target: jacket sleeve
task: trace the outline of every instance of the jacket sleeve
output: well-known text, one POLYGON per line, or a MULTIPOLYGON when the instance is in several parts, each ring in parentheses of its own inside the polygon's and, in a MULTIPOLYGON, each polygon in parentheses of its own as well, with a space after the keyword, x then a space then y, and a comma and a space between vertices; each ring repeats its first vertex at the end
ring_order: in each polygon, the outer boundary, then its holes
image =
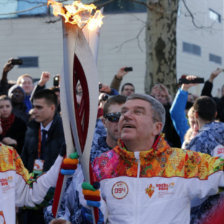
POLYGON ((32 102, 34 94, 38 91, 44 89, 45 87, 46 86, 41 86, 37 84, 34 88, 32 92, 30 98, 31 103, 32 102))
POLYGON ((111 88, 111 92, 110 95, 119 95, 119 92, 115 89, 111 88))
POLYGON ((213 83, 212 83, 207 80, 204 85, 202 89, 201 96, 207 96, 212 97, 212 94, 211 94, 213 86, 213 83))
POLYGON ((119 91, 122 80, 122 78, 120 79, 116 77, 116 76, 115 74, 111 82, 110 87, 110 88, 117 89, 115 90, 119 91))
POLYGON ((224 160, 217 157, 211 157, 210 155, 202 153, 198 153, 199 156, 196 161, 191 160, 187 160, 189 161, 187 165, 189 166, 193 166, 197 175, 195 177, 191 178, 188 179, 188 191, 190 194, 192 199, 195 198, 203 198, 207 196, 217 194, 220 186, 223 187, 224 185, 224 174, 223 170, 224 160), (197 164, 194 163, 196 162, 197 164))
POLYGON ((63 157, 59 156, 58 157, 54 164, 49 171, 39 177, 35 180, 31 180, 31 175, 29 175, 28 171, 24 166, 19 156, 16 159, 16 176, 15 183, 17 187, 16 188, 16 206, 21 207, 23 206, 34 207, 37 205, 41 205, 46 199, 48 193, 50 192, 51 188, 56 186, 58 175, 63 157))
POLYGON ((187 101, 188 93, 186 91, 179 89, 177 93, 170 109, 170 113, 173 124, 177 132, 180 137, 181 141, 182 144, 184 140, 184 136, 189 128, 188 119, 186 118, 185 109, 187 101))

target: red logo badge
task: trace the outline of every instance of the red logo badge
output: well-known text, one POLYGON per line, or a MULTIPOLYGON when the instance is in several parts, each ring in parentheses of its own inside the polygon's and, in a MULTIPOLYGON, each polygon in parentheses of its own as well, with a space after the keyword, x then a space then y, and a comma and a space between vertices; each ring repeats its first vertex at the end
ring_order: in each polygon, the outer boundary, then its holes
POLYGON ((114 198, 119 199, 123 199, 128 193, 128 186, 125 182, 121 181, 117 182, 113 185, 112 190, 112 194, 114 198))

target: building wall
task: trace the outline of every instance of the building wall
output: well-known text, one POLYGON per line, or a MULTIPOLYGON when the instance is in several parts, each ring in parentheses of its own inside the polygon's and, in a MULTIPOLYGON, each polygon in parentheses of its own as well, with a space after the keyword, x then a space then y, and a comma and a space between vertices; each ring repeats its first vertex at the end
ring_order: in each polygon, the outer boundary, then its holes
MULTIPOLYGON (((223 15, 223 1, 215 1, 207 0, 209 1, 200 0, 196 1, 192 0, 187 1, 187 3, 189 8, 194 16, 194 21, 198 27, 196 27, 192 24, 192 20, 182 2, 180 5, 178 21, 177 30, 177 74, 179 78, 183 74, 190 74, 199 76, 208 79, 212 71, 214 71, 217 67, 224 68, 223 61, 224 63, 224 41, 223 43, 224 28, 223 17, 221 23, 216 22, 209 17, 209 8, 217 12, 221 15, 223 15), (184 42, 182 41, 195 44, 201 47, 201 56, 199 56, 183 52, 182 43, 184 42), (209 53, 221 56, 222 58, 222 62, 223 63, 219 64, 209 61, 209 53)), ((221 87, 224 83, 223 74, 220 74, 214 81, 213 95, 217 95, 217 89, 221 87)), ((201 84, 196 87, 192 88, 190 91, 200 95, 202 84, 201 84)))
MULTIPOLYGON (((42 71, 49 71, 53 76, 62 71, 63 62, 62 47, 62 33, 61 22, 51 23, 47 23, 53 18, 43 17, 32 17, 28 18, 20 18, 4 19, 0 20, 0 28, 1 32, 0 39, 0 65, 1 69, 9 58, 21 56, 39 56, 39 68, 19 68, 16 66, 9 74, 9 79, 17 79, 18 76, 24 73, 29 73, 35 78, 39 78, 42 71)), ((122 83, 131 82, 136 86, 136 92, 144 93, 145 59, 145 34, 144 25, 146 17, 146 13, 124 13, 122 14, 105 14, 104 23, 100 32, 98 61, 99 81, 109 85, 113 77, 119 69, 124 66, 132 66, 134 71, 126 75, 122 83)), ((221 65, 209 61, 208 54, 213 53, 222 56, 222 61, 224 60, 223 37, 223 20, 220 24, 216 23, 209 18, 208 9, 211 8, 223 15, 223 1, 200 0, 196 1, 191 0, 187 2, 189 7, 195 16, 195 21, 200 26, 211 27, 207 28, 199 29, 193 26, 191 19, 187 14, 185 7, 181 4, 180 7, 177 28, 177 72, 178 78, 184 73, 197 75, 207 79, 212 71, 218 67, 224 67, 222 62, 221 65), (201 48, 201 56, 197 56, 183 52, 182 47, 183 41, 199 45, 201 48)), ((216 94, 217 88, 220 88, 223 83, 223 73, 214 82, 214 89, 213 94, 216 94)), ((192 88, 191 92, 195 93, 199 95, 202 85, 196 88, 192 88)), ((49 84, 51 87, 52 81, 49 84)))
POLYGON ((0 40, 0 67, 2 68, 9 58, 15 57, 38 56, 39 58, 39 68, 20 68, 16 66, 10 71, 9 75, 9 79, 16 80, 18 76, 22 74, 27 73, 31 74, 34 78, 39 78, 42 71, 47 71, 51 72, 52 76, 58 73, 61 73, 63 60, 62 59, 62 38, 61 23, 59 22, 51 24, 45 22, 50 20, 46 18, 34 17, 29 18, 9 19, 0 20, 0 27, 1 31, 0 40))
POLYGON ((101 31, 99 45, 98 69, 100 75, 100 79, 103 83, 110 84, 113 77, 121 67, 133 67, 133 72, 129 72, 124 78, 122 84, 126 82, 132 82, 136 88, 136 92, 143 93, 144 89, 145 61, 145 33, 144 28, 141 33, 140 32, 144 27, 144 22, 146 18, 146 13, 139 13, 137 14, 121 14, 113 15, 115 14, 106 15, 104 21, 101 31), (140 33, 139 41, 136 36, 140 33))
MULTIPOLYGON (((0 36, 0 67, 2 68, 9 58, 14 57, 35 56, 39 56, 39 68, 19 68, 17 65, 9 74, 9 79, 16 80, 18 76, 24 73, 29 73, 35 78, 39 78, 42 71, 49 71, 53 76, 58 73, 61 73, 63 64, 62 39, 62 29, 61 22, 51 23, 46 22, 53 18, 37 17, 30 17, 32 18, 6 19, 0 20, 0 28, 2 32, 0 36)), ((144 28, 145 13, 141 13, 137 14, 105 15, 104 24, 100 31, 99 48, 98 61, 99 81, 109 85, 114 75, 121 67, 128 66, 133 66, 133 71, 124 78, 123 82, 133 82, 136 87, 137 92, 144 92, 145 55, 144 32, 141 32, 139 39, 140 46, 138 46, 137 39, 136 37, 143 26, 144 28)))

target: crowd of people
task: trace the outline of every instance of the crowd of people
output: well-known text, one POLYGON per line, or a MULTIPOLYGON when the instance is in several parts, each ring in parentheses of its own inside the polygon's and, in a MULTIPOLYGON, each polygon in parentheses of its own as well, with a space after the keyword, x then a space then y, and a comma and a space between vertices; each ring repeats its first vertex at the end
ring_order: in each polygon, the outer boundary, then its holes
MULTIPOLYGON (((213 80, 222 73, 222 69, 216 68, 205 83, 202 89, 201 96, 193 96, 189 92, 190 88, 198 84, 193 83, 181 84, 173 100, 165 84, 159 83, 153 86, 150 95, 135 93, 135 87, 133 83, 128 82, 121 85, 123 79, 129 72, 123 66, 113 78, 110 85, 99 83, 99 94, 98 111, 94 136, 91 149, 90 158, 95 184, 86 187, 81 165, 78 166, 73 175, 68 179, 56 217, 52 215, 52 205, 54 192, 51 187, 55 187, 58 174, 66 146, 60 109, 60 82, 55 86, 46 89, 46 85, 50 78, 50 72, 42 72, 39 81, 35 86, 31 74, 22 74, 13 84, 8 81, 8 74, 14 66, 11 58, 4 66, 0 83, 0 136, 1 140, 0 151, 0 185, 4 199, 0 204, 0 223, 15 223, 15 218, 18 224, 57 224, 70 223, 74 224, 93 223, 91 208, 98 208, 99 223, 122 223, 179 224, 222 223, 219 209, 224 207, 224 198, 220 187, 224 187, 223 161, 224 153, 224 86, 221 97, 212 97, 213 80), (4 187, 5 182, 11 182, 12 175, 4 176, 5 172, 13 169, 17 175, 13 186, 8 188, 4 187), (15 207, 16 218, 8 214, 9 210, 1 204, 11 200, 10 206, 15 207), (10 191, 13 187, 18 188, 13 196, 9 196, 10 191), (27 192, 29 188, 33 189, 27 192)), ((79 82, 76 87, 77 102, 81 101, 84 90, 79 82)), ((190 81, 198 77, 187 74, 186 79, 190 81)))

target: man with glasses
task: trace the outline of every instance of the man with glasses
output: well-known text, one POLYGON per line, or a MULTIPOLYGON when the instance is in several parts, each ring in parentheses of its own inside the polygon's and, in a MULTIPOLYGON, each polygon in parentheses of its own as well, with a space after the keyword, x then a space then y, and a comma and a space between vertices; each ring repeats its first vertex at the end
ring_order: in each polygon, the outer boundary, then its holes
MULTIPOLYGON (((117 96, 110 97, 104 105, 102 121, 107 131, 107 135, 101 136, 93 140, 91 151, 90 160, 92 164, 95 158, 99 156, 104 152, 110 150, 117 145, 117 141, 119 137, 118 127, 118 123, 121 113, 121 106, 126 102, 126 97, 119 95, 115 95, 117 96)), ((59 212, 59 216, 61 219, 61 223, 63 223, 63 219, 71 221, 73 223, 88 223, 88 214, 90 211, 84 211, 81 216, 81 210, 83 210, 80 204, 78 197, 78 185, 81 185, 83 181, 83 176, 82 172, 81 167, 78 167, 71 183, 68 187, 64 195, 62 208, 59 212)), ((52 218, 51 214, 51 207, 49 206, 45 213, 45 223, 49 223, 52 218)), ((55 223, 60 224, 59 220, 55 220, 55 223)), ((54 221, 50 222, 53 224, 54 221)))
MULTIPOLYGON (((161 132, 165 123, 165 109, 159 101, 149 95, 143 94, 132 94, 122 106, 118 127, 120 134, 120 139, 117 146, 105 153, 95 159, 93 165, 95 180, 100 183, 101 201, 100 209, 104 215, 104 219, 105 223, 121 224, 139 224, 143 223, 158 224, 190 224, 190 207, 192 199, 199 198, 214 194, 218 191, 218 186, 224 186, 224 182, 223 167, 224 163, 222 159, 193 151, 176 148, 171 148, 165 140, 161 132)), ((89 206, 88 192, 84 192, 84 196, 89 206)), ((100 203, 95 203, 96 208, 100 203)), ((83 197, 80 201, 84 201, 83 197)))
POLYGON ((95 158, 99 156, 102 152, 105 152, 111 149, 115 146, 116 146, 118 138, 119 138, 118 127, 118 122, 120 117, 120 113, 121 107, 125 102, 126 101, 126 97, 119 95, 112 97, 108 99, 104 106, 103 112, 103 116, 102 121, 106 129, 107 136, 100 136, 97 140, 93 142, 91 150, 91 157, 90 155, 91 162, 93 162, 95 158))

